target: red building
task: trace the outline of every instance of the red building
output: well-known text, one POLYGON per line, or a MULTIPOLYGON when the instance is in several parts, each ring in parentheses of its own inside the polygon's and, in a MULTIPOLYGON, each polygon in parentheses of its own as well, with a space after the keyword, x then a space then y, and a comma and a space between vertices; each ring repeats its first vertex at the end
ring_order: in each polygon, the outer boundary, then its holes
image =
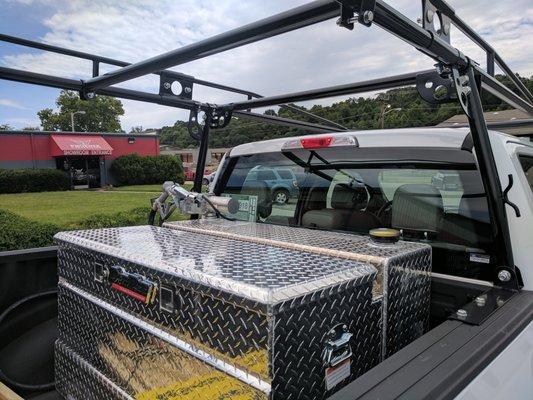
POLYGON ((141 155, 159 155, 159 136, 154 133, 133 134, 119 133, 92 133, 60 132, 24 131, 0 131, 0 168, 5 169, 28 168, 56 168, 70 172, 75 187, 97 187, 115 183, 109 169, 113 160, 120 156, 133 153, 141 155))

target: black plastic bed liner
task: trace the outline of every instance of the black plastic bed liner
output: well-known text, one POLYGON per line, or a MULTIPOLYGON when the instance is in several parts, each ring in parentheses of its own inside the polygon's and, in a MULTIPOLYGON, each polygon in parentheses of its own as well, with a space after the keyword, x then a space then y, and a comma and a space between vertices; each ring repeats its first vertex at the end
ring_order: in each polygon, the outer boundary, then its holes
POLYGON ((331 397, 330 400, 377 399, 447 399, 455 397, 477 375, 533 320, 533 291, 522 291, 512 298, 479 326, 465 324, 459 321, 451 320, 446 321, 386 360, 331 397))

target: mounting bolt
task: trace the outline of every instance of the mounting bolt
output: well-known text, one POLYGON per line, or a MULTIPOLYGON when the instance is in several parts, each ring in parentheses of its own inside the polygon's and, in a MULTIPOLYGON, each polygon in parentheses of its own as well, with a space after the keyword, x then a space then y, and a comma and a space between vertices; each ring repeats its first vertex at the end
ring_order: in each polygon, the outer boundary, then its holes
POLYGON ((163 85, 164 88, 168 90, 169 89, 171 88, 171 83, 169 82, 165 82, 163 85))
POLYGON ((498 279, 502 282, 507 282, 511 280, 511 273, 507 270, 502 270, 498 272, 498 279))
POLYGON ((457 317, 462 319, 467 317, 468 316, 468 312, 466 310, 462 309, 458 309, 456 312, 457 317))
POLYGON ((476 305, 480 307, 485 306, 486 302, 486 300, 484 296, 480 296, 476 297, 474 301, 475 301, 476 305))
POLYGON ((185 93, 191 93, 192 91, 191 87, 188 87, 188 86, 184 88, 185 93))
POLYGON ((371 23, 374 19, 374 12, 372 11, 365 11, 363 14, 363 21, 367 24, 371 23))
POLYGON ((85 93, 87 94, 85 95, 87 99, 91 99, 95 98, 95 93, 93 92, 87 92, 89 93, 85 93))

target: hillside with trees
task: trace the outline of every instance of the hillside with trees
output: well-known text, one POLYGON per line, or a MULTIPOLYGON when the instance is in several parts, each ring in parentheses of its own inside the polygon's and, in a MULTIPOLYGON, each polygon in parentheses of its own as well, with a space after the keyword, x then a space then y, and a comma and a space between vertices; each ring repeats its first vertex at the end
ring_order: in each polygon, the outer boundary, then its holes
MULTIPOLYGON (((434 106, 421 99, 414 86, 386 91, 373 98, 360 97, 347 99, 328 106, 315 105, 307 110, 317 115, 341 124, 349 129, 360 130, 381 128, 382 124, 386 128, 398 128, 428 126, 435 125, 457 114, 463 113, 459 103, 451 103, 434 106), (384 106, 388 112, 382 117, 384 106)), ((235 118, 225 129, 212 130, 210 143, 211 147, 230 147, 247 142, 289 136, 306 134, 301 130, 235 118)), ((178 121, 172 126, 166 126, 161 129, 160 134, 161 144, 169 144, 180 148, 197 147, 197 142, 189 136, 185 121, 178 121)), ((482 98, 485 111, 491 111, 509 109, 510 107, 489 93, 484 92, 482 98)), ((279 111, 268 110, 264 113, 295 119, 314 121, 291 110, 280 108, 279 111)), ((533 92, 533 78, 521 78, 529 89, 533 92)), ((509 87, 514 88, 508 79, 501 76, 496 77, 509 87)))

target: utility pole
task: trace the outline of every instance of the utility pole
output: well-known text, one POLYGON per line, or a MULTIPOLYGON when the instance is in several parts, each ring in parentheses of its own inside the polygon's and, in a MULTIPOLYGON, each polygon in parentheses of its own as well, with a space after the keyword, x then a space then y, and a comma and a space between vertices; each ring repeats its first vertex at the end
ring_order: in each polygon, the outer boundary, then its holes
POLYGON ((83 115, 87 113, 84 111, 77 111, 75 112, 70 112, 71 124, 71 131, 74 132, 75 132, 74 115, 78 114, 83 115))
POLYGON ((401 108, 391 108, 391 105, 389 104, 382 103, 380 107, 381 111, 380 110, 381 129, 384 129, 384 119, 385 115, 391 112, 396 111, 400 111, 403 109, 401 108))

